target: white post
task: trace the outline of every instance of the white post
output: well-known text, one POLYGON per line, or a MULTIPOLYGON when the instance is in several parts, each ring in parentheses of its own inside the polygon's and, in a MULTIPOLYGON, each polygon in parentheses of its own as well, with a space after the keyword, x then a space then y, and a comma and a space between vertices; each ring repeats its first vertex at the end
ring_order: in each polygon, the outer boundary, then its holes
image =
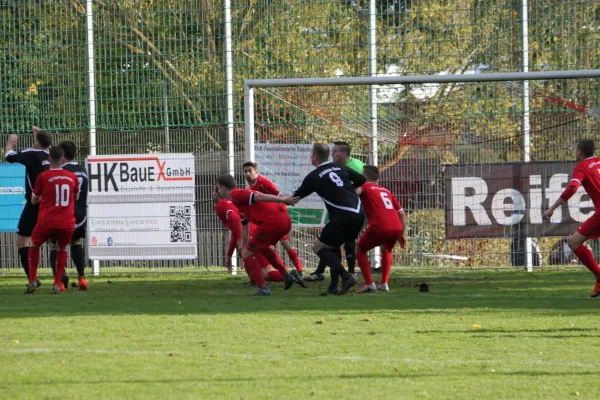
POLYGON ((254 131, 255 127, 254 118, 254 89, 247 85, 244 85, 244 104, 245 126, 245 159, 249 161, 255 161, 255 147, 254 149, 255 141, 255 135, 254 131))
MULTIPOLYGON (((86 17, 87 55, 88 61, 87 65, 88 73, 88 107, 89 129, 89 155, 97 155, 96 132, 96 93, 95 70, 95 52, 94 37, 93 4, 93 0, 86 0, 86 17)), ((96 276, 100 275, 99 261, 97 260, 92 260, 92 274, 96 276)), ((88 236, 88 242, 90 239, 88 236)))
MULTIPOLYGON (((376 0, 369 0, 368 40, 368 55, 369 59, 368 70, 369 76, 373 77, 377 76, 377 15, 376 0)), ((378 165, 378 119, 377 86, 372 84, 369 88, 369 100, 370 108, 371 130, 369 163, 376 166, 378 165)), ((381 253, 379 247, 375 247, 371 257, 371 265, 375 268, 381 268, 381 253)))
POLYGON ((169 120, 168 89, 166 80, 163 80, 163 110, 164 118, 163 116, 164 122, 164 130, 165 150, 168 154, 170 151, 170 145, 169 124, 169 120))
MULTIPOLYGON (((230 174, 235 177, 235 142, 234 119, 233 83, 233 64, 232 41, 232 28, 231 23, 232 17, 231 0, 224 0, 224 7, 225 35, 225 70, 226 92, 228 145, 227 149, 228 157, 228 169, 230 174)), ((237 275, 238 255, 236 250, 232 259, 233 264, 232 275, 237 275)))
MULTIPOLYGON (((522 125, 523 155, 523 162, 530 162, 530 81, 524 79, 523 84, 523 89, 522 100, 523 104, 522 125)), ((529 52, 528 29, 528 0, 522 0, 522 72, 526 73, 529 72, 529 52)), ((526 268, 528 272, 533 272, 532 238, 528 237, 527 236, 525 240, 526 268)))

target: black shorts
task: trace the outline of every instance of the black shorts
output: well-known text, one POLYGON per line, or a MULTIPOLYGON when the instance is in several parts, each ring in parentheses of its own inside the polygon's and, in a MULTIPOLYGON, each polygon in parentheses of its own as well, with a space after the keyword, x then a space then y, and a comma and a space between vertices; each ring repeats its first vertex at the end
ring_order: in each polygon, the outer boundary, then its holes
POLYGON ((343 221, 332 221, 328 222, 321 232, 319 239, 321 242, 334 248, 338 248, 345 243, 355 241, 358 237, 359 234, 362 229, 364 221, 364 213, 356 214, 343 221))
POLYGON ((86 238, 87 222, 85 219, 82 223, 78 222, 77 224, 76 222, 76 227, 74 232, 73 234, 72 241, 76 241, 77 240, 86 238))
POLYGON ((24 237, 30 237, 37 222, 39 210, 39 205, 34 205, 28 200, 23 210, 18 223, 17 234, 24 237))

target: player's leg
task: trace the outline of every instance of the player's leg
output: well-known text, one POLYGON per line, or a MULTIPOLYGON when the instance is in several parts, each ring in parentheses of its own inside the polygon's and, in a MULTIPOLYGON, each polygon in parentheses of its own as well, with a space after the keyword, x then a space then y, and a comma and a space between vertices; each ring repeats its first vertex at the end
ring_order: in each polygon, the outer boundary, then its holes
POLYGON ((68 255, 67 252, 67 247, 71 242, 74 230, 70 229, 71 230, 55 230, 54 236, 56 240, 57 250, 56 271, 52 288, 52 293, 64 292, 66 289, 61 281, 66 267, 68 255))
POLYGON ((596 279, 595 286, 591 294, 591 297, 596 297, 600 296, 600 269, 592 253, 584 244, 588 239, 597 235, 589 228, 591 224, 585 225, 589 220, 581 225, 579 229, 568 238, 568 243, 573 252, 582 263, 587 267, 589 271, 593 273, 596 279), (590 235, 589 237, 585 235, 586 233, 590 235))
POLYGON ((272 246, 266 246, 260 253, 268 260, 272 267, 276 269, 282 276, 284 280, 285 284, 284 289, 287 290, 296 283, 303 287, 308 287, 304 282, 297 271, 293 269, 292 273, 289 273, 286 268, 281 259, 276 252, 272 246))
MULTIPOLYGON (((49 252, 50 264, 53 275, 54 277, 56 274, 56 264, 57 250, 56 243, 54 239, 52 239, 49 244, 50 254, 49 252)), ((64 288, 68 288, 69 278, 68 273, 67 275, 66 269, 61 278, 61 283, 66 287, 64 288)))
POLYGON ((303 269, 302 264, 297 251, 292 245, 289 239, 289 234, 287 234, 280 242, 288 255, 294 266, 298 272, 302 273, 303 269))
POLYGON ((21 265, 26 275, 28 276, 29 270, 29 248, 31 245, 31 240, 30 238, 37 221, 39 207, 27 202, 21 214, 18 224, 16 239, 16 244, 21 265))
POLYGON ((252 280, 254 280, 259 289, 254 295, 259 296, 270 296, 270 290, 266 283, 261 269, 255 257, 254 256, 254 252, 250 248, 246 247, 242 250, 242 254, 241 256, 244 263, 247 267, 252 280))
POLYGON ((382 271, 380 285, 378 290, 385 291, 389 291, 389 277, 391 269, 392 259, 392 252, 390 246, 381 246, 381 267, 382 271))
POLYGON ((40 255, 40 246, 50 238, 48 232, 41 228, 37 227, 33 229, 31 240, 32 242, 31 247, 28 247, 28 285, 25 293, 27 294, 34 293, 36 289, 40 286, 39 280, 37 278, 37 273, 39 265, 40 255))
POLYGON ((364 286, 355 293, 359 294, 369 292, 376 290, 376 287, 373 281, 371 270, 371 265, 368 256, 369 251, 380 243, 380 236, 373 229, 367 228, 367 230, 362 234, 356 247, 356 258, 364 279, 364 286))
POLYGON ((351 240, 345 243, 344 242, 344 247, 345 257, 348 269, 348 271, 351 275, 355 273, 356 261, 356 240, 351 240))
MULTIPOLYGON (((352 276, 343 268, 339 252, 339 247, 343 244, 343 236, 341 236, 343 230, 344 226, 340 224, 336 224, 329 222, 324 228, 320 236, 313 245, 313 251, 325 265, 329 265, 332 276, 332 280, 329 286, 328 293, 332 294, 337 293, 337 276, 341 276, 343 281, 342 291, 344 291, 345 283, 350 281, 352 276)), ((354 282, 357 280, 354 277, 354 282)))
POLYGON ((81 240, 85 238, 86 234, 86 223, 77 223, 70 246, 70 250, 71 258, 76 268, 78 275, 78 282, 79 290, 88 290, 88 285, 87 281, 85 278, 85 251, 81 242, 81 240))

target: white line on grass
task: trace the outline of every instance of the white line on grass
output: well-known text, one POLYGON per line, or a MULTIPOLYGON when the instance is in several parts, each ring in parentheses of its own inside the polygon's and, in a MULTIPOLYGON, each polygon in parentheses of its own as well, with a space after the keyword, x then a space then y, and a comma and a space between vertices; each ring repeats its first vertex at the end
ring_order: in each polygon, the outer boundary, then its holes
MULTIPOLYGON (((318 361, 343 361, 366 362, 391 362, 413 364, 417 363, 424 364, 455 365, 483 365, 488 364, 505 365, 507 366, 514 365, 532 366, 530 365, 567 367, 600 368, 600 363, 563 362, 543 361, 544 360, 532 361, 482 360, 445 360, 406 358, 355 356, 328 356, 330 355, 298 357, 273 354, 218 353, 212 355, 222 357, 251 359, 256 360, 289 360, 308 359, 318 361)), ((99 354, 154 355, 166 355, 170 354, 196 356, 201 354, 206 357, 207 352, 197 353, 174 351, 133 350, 121 349, 76 349, 26 348, 14 348, 1 350, 10 353, 76 353, 99 354)))

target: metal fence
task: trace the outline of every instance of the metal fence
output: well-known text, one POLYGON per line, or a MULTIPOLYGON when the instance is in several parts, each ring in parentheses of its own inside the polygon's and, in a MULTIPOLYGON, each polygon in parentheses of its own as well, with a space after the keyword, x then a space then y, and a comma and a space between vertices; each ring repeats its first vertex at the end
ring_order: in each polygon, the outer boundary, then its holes
MULTIPOLYGON (((150 2, 131 0, 50 0, 42 2, 19 0, 0 5, 0 137, 13 133, 27 136, 33 124, 58 133, 57 137, 74 139, 81 147, 80 160, 92 151, 98 154, 191 151, 197 155, 199 257, 191 268, 221 264, 227 236, 212 213, 208 191, 216 175, 240 169, 244 150, 243 80, 255 78, 366 76, 429 74, 465 74, 516 71, 538 71, 597 68, 600 57, 600 1, 540 1, 458 0, 454 1, 368 0, 240 0, 157 0, 150 2), (90 143, 90 131, 97 132, 90 143)), ((422 113, 450 103, 441 96, 423 102, 413 95, 410 102, 402 102, 379 88, 377 96, 392 96, 377 102, 381 121, 378 129, 391 131, 402 128, 443 132, 462 123, 458 136, 463 154, 470 154, 473 162, 511 161, 523 158, 520 139, 489 142, 483 149, 478 148, 479 129, 476 114, 491 116, 514 103, 510 119, 495 119, 495 129, 506 136, 523 130, 521 93, 489 85, 478 92, 480 100, 467 103, 470 118, 452 117, 447 108, 436 115, 447 117, 427 120, 422 113)), ((551 85, 531 93, 532 156, 541 161, 569 158, 562 145, 573 142, 584 132, 597 136, 597 123, 552 98, 596 109, 600 88, 595 81, 585 80, 567 90, 551 85), (568 98, 551 95, 562 91, 568 98)), ((431 146, 414 144, 399 165, 408 165, 424 177, 439 160, 431 156, 431 146)), ((0 235, 2 270, 17 268, 12 235, 0 235)), ((432 234, 431 223, 424 219, 416 223, 415 240, 432 234)), ((371 110, 366 103, 353 123, 369 123, 371 110)), ((144 267, 159 268, 184 264, 149 262, 144 267)), ((497 256, 491 254, 479 264, 499 265, 497 256)), ((310 102, 322 102, 322 110, 329 106, 313 92, 310 102)), ((389 171, 394 174, 406 173, 406 168, 389 171)), ((303 121, 295 119, 296 124, 313 122, 309 117, 303 121)))

